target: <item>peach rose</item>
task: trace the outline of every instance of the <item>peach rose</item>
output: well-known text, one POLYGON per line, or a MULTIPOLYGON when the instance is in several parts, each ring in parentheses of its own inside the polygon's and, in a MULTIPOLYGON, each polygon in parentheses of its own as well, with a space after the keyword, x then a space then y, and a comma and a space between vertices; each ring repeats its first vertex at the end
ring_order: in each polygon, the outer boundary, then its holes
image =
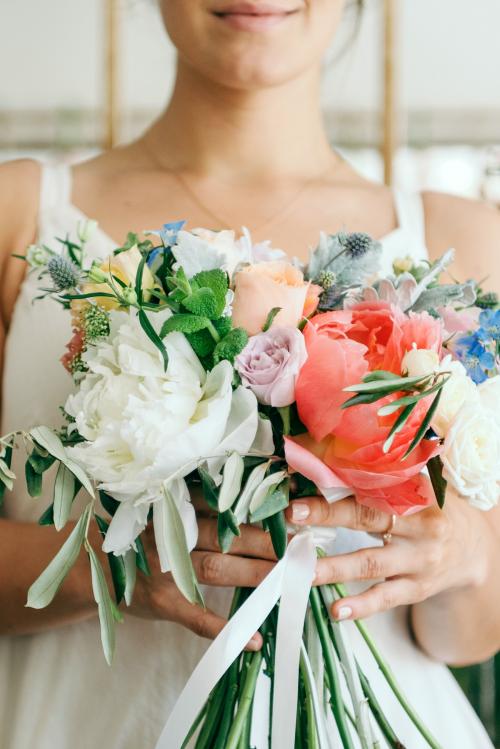
POLYGON ((236 273, 234 281, 233 322, 235 327, 242 327, 251 335, 255 335, 262 330, 270 310, 274 307, 282 308, 273 321, 273 325, 296 327, 303 316, 310 285, 304 278, 301 271, 286 261, 270 261, 246 266, 236 273))

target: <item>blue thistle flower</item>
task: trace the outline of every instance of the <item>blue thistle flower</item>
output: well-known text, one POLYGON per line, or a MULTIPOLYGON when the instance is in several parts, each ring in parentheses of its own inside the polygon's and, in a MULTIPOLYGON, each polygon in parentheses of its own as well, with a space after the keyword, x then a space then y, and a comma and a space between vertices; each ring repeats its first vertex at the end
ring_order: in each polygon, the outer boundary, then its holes
POLYGON ((488 379, 488 371, 495 367, 495 358, 493 354, 485 348, 484 343, 477 331, 475 334, 463 336, 457 340, 454 348, 457 356, 466 369, 468 374, 477 385, 488 379))
POLYGON ((80 279, 80 270, 72 261, 62 256, 57 255, 52 257, 47 264, 47 269, 56 289, 62 291, 76 287, 80 279))
POLYGON ((340 242, 343 247, 345 252, 350 258, 355 259, 359 258, 366 254, 372 247, 374 243, 373 239, 368 234, 359 232, 349 234, 341 233, 338 236, 340 242))

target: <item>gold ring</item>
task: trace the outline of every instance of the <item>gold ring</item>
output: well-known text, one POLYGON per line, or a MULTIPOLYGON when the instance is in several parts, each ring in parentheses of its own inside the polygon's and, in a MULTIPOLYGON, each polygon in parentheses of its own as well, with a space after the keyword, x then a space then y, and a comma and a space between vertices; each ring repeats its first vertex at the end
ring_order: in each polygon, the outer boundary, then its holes
POLYGON ((384 545, 387 545, 391 543, 392 539, 393 532, 396 524, 397 518, 397 514, 392 514, 390 524, 389 526, 383 535, 382 538, 384 545))

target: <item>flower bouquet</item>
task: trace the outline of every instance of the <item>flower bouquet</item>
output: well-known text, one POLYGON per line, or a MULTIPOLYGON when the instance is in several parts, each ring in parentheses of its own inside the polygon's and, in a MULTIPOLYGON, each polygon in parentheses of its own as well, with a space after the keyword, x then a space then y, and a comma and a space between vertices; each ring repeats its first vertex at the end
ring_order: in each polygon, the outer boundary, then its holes
MULTIPOLYGON (((63 408, 65 424, 58 432, 40 424, 1 438, 0 478, 2 491, 12 488, 11 451, 22 444, 27 449, 26 484, 31 497, 40 496, 44 473, 56 463, 52 502, 39 520, 60 530, 69 520, 77 494, 85 491, 84 509, 60 551, 28 591, 28 607, 47 607, 84 546, 88 554, 105 658, 111 662, 121 601, 131 602, 137 573, 149 574, 141 533, 152 522, 160 564, 189 601, 203 606, 203 597, 189 556, 197 541, 197 519, 189 494, 197 488, 217 518, 219 546, 226 553, 247 521, 268 530, 279 561, 257 590, 236 589, 229 622, 196 667, 158 741, 158 748, 251 749, 252 723, 262 719, 254 701, 258 680, 268 679, 269 747, 276 748, 380 747, 380 735, 390 747, 402 747, 350 646, 348 624, 331 618, 331 604, 346 594, 341 584, 312 587, 317 557, 331 551, 331 543, 308 528, 294 534, 283 514, 291 499, 320 492, 329 502, 350 496, 393 517, 444 502, 447 481, 472 504, 486 510, 498 501, 500 481, 500 419, 498 415, 500 316, 495 295, 483 293, 476 283, 438 283, 454 255, 451 251, 436 263, 397 261, 392 276, 380 277, 381 245, 364 234, 323 235, 305 267, 264 243, 254 245, 246 229, 238 240, 230 231, 184 230, 184 222, 165 225, 144 242, 132 234, 108 259, 89 261, 86 247, 94 224, 87 222, 79 225, 76 239, 59 240, 61 247, 31 246, 23 258, 40 278, 42 297, 50 296, 67 309, 75 332, 62 359, 76 386, 63 408), (89 523, 97 522, 109 564, 113 593, 89 536, 89 523), (261 652, 243 652, 247 642, 258 628, 265 642, 261 652)), ((432 748, 439 745, 412 709, 361 621, 355 623, 401 706, 432 748)))

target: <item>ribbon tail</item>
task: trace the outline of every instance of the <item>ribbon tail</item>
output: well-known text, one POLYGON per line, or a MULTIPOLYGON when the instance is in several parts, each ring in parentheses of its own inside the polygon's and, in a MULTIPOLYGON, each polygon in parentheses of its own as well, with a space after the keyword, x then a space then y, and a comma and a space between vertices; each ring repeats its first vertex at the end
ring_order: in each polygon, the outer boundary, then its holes
POLYGON ((262 624, 281 596, 283 578, 287 563, 287 554, 275 567, 235 614, 210 646, 194 670, 179 697, 163 729, 156 745, 156 749, 180 749, 186 736, 213 689, 234 660, 243 650, 251 638, 262 624))
POLYGON ((295 738, 296 715, 298 691, 298 674, 304 624, 310 591, 315 572, 317 556, 312 532, 308 529, 296 535, 289 544, 285 557, 286 565, 282 583, 282 591, 277 628, 272 725, 272 749, 293 749, 295 738))

